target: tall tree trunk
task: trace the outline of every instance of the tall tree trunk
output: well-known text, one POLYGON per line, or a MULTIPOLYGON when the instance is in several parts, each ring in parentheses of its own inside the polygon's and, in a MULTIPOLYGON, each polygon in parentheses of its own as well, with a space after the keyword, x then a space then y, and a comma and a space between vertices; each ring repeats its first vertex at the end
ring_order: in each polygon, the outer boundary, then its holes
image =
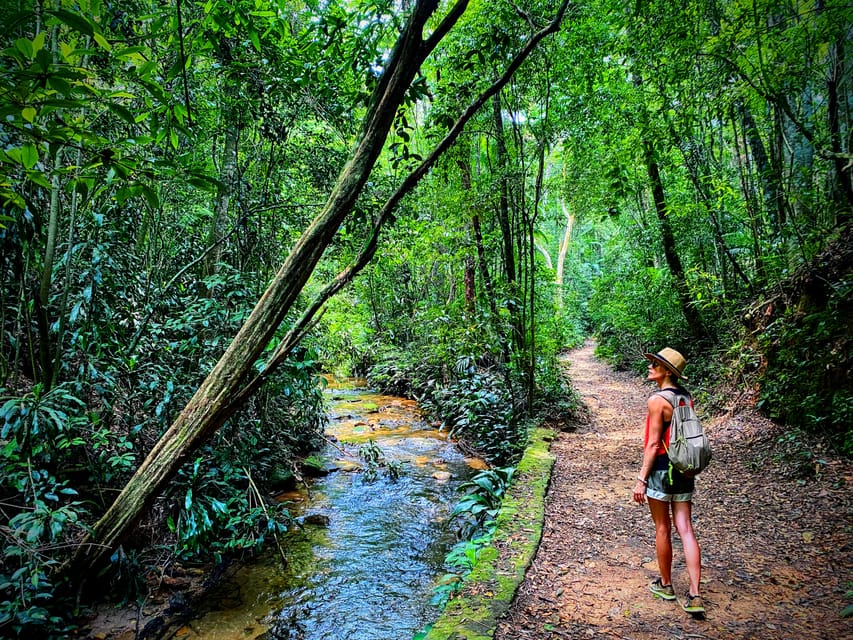
POLYGON ((770 216, 773 223, 774 230, 779 230, 786 219, 786 206, 784 198, 784 191, 781 184, 781 175, 776 167, 771 162, 751 112, 741 98, 736 101, 737 112, 741 122, 745 139, 749 147, 755 166, 755 170, 760 180, 765 211, 770 216))
POLYGON ((665 258, 669 268, 683 314, 687 322, 690 333, 697 340, 702 341, 708 336, 699 315, 695 308, 691 303, 687 281, 681 261, 676 251, 674 234, 670 223, 665 194, 657 162, 651 145, 648 141, 644 141, 644 150, 648 174, 651 184, 655 209, 660 225, 662 241, 665 258))
POLYGON ((508 165, 506 144, 502 113, 500 92, 493 97, 493 120, 495 128, 496 146, 496 157, 499 176, 499 196, 498 219, 502 234, 503 248, 503 261, 507 283, 515 283, 516 276, 515 257, 513 243, 513 236, 509 213, 508 176, 508 165))
POLYGON ((46 245, 36 309, 37 324, 39 331, 39 341, 38 350, 40 367, 41 371, 37 378, 45 387, 45 392, 49 389, 54 378, 49 315, 50 292, 53 281, 53 268, 55 259, 57 236, 59 231, 60 187, 59 169, 61 168, 61 150, 57 150, 54 158, 49 205, 49 210, 46 245))
POLYGON ((851 185, 851 173, 849 163, 843 158, 842 137, 840 123, 840 105, 839 84, 843 77, 844 61, 844 40, 840 38, 832 46, 830 52, 831 65, 827 79, 828 107, 828 121, 835 176, 833 194, 838 208, 836 226, 842 226, 853 217, 853 185, 851 185))
MULTIPOLYGON (((479 216, 475 208, 471 214, 472 228, 477 255, 477 262, 483 283, 484 292, 487 298, 487 303, 494 319, 497 319, 498 312, 494 295, 494 288, 488 267, 479 216)), ((466 159, 461 158, 456 160, 461 172, 461 177, 463 189, 467 192, 471 190, 471 169, 469 164, 466 159)))
POLYGON ((64 567, 65 572, 86 575, 91 567, 100 564, 139 518, 151 499, 158 494, 188 456, 236 410, 234 399, 252 375, 255 363, 269 343, 363 188, 382 149, 398 108, 422 62, 452 27, 468 6, 467 0, 459 0, 429 38, 424 40, 422 34, 427 21, 437 8, 435 0, 419 0, 396 43, 385 72, 375 88, 356 144, 323 209, 303 234, 231 344, 178 417, 159 440, 119 495, 77 550, 70 563, 64 567))
MULTIPOLYGON (((537 149, 538 162, 532 207, 532 213, 528 221, 528 240, 530 283, 529 294, 530 316, 529 364, 527 398, 528 410, 532 410, 535 398, 536 362, 536 317, 535 306, 536 290, 535 285, 536 281, 535 254, 535 229, 543 194, 543 185, 545 169, 545 158, 547 145, 545 137, 547 134, 543 131, 537 149)), ((545 117, 547 122, 548 106, 546 97, 545 117)))
POLYGON ((744 158, 742 162, 736 162, 743 197, 748 216, 751 233, 753 258, 759 286, 767 281, 767 271, 765 265, 765 259, 761 241, 764 229, 764 223, 761 206, 759 205, 756 189, 752 183, 752 175, 748 143, 745 139, 747 135, 746 131, 742 134, 745 140, 741 142, 738 132, 738 123, 745 127, 733 107, 731 117, 736 157, 744 158))
POLYGON ((475 262, 473 257, 469 255, 465 257, 464 264, 464 287, 465 305, 466 313, 473 315, 476 310, 476 287, 475 262))
POLYGON ((575 220, 575 216, 568 211, 563 200, 561 203, 563 213, 566 218, 566 222, 562 239, 559 246, 556 271, 556 277, 555 281, 558 287, 562 287, 564 283, 564 275, 565 263, 571 240, 575 220))
MULTIPOLYGON (((722 228, 709 192, 704 176, 710 175, 710 169, 707 162, 705 153, 697 150, 695 145, 679 144, 691 182, 712 223, 712 229, 718 249, 723 252, 736 274, 751 293, 753 288, 749 278, 741 267, 725 240, 722 228)), ((674 131, 672 131, 673 138, 677 138, 674 131)), ((702 144, 696 141, 696 145, 702 144)))
POLYGON ((228 216, 231 199, 235 191, 237 171, 239 128, 233 124, 229 124, 226 128, 220 181, 214 213, 207 244, 210 250, 207 257, 204 271, 206 275, 211 275, 219 272, 223 246, 222 239, 228 232, 230 227, 228 216))

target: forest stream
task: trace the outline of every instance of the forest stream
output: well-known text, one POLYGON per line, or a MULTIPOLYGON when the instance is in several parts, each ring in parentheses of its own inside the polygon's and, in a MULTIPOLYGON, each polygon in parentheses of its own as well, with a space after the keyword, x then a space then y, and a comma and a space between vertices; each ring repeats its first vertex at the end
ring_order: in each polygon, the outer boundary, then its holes
POLYGON ((416 402, 371 392, 358 381, 330 381, 328 391, 330 408, 327 435, 331 442, 323 453, 333 471, 326 476, 308 481, 307 486, 278 498, 292 501, 301 526, 294 526, 281 541, 287 560, 286 568, 274 548, 259 561, 237 571, 233 578, 216 588, 207 599, 207 611, 180 630, 181 637, 214 640, 257 638, 316 640, 323 638, 371 639, 411 637, 437 614, 430 604, 433 585, 442 572, 444 557, 453 541, 453 529, 444 526, 458 497, 458 485, 483 465, 479 460, 466 459, 442 432, 422 421, 416 402), (375 480, 369 464, 358 454, 361 446, 377 452, 370 442, 377 444, 386 462, 399 467, 399 477, 392 478, 383 467, 375 468, 375 480))

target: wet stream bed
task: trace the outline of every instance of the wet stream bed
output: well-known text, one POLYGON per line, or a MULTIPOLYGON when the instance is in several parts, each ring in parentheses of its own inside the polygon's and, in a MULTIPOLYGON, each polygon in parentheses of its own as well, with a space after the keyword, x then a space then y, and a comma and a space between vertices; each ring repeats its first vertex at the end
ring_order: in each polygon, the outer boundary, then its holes
POLYGON ((433 586, 443 573, 443 559, 455 540, 453 528, 446 525, 450 511, 459 499, 458 485, 484 466, 481 461, 466 459, 446 437, 421 419, 416 402, 372 392, 356 383, 338 385, 332 379, 328 389, 330 407, 327 434, 330 442, 323 454, 334 472, 308 482, 308 488, 280 498, 294 501, 292 510, 304 525, 294 527, 280 539, 288 561, 285 567, 276 551, 269 551, 257 562, 240 569, 232 579, 211 595, 211 610, 185 627, 184 637, 227 640, 248 638, 318 640, 398 640, 410 638, 439 614, 430 604, 433 586), (396 479, 379 468, 373 481, 357 450, 373 441, 386 461, 400 469, 396 479))

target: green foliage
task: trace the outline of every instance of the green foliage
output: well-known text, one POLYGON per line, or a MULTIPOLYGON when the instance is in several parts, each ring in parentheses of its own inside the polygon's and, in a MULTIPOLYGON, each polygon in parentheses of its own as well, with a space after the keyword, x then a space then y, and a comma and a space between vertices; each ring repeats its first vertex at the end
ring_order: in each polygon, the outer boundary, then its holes
POLYGON ((469 441, 492 462, 499 464, 508 464, 517 461, 525 446, 527 434, 526 426, 515 408, 511 391, 507 385, 506 379, 489 370, 480 370, 475 367, 473 358, 461 358, 457 363, 456 378, 443 384, 438 380, 430 380, 423 391, 421 405, 426 414, 433 419, 441 421, 451 437, 462 437, 469 441))
POLYGON ((168 518, 169 529, 175 537, 175 554, 184 560, 218 558, 245 549, 256 549, 263 545, 269 536, 284 531, 291 519, 285 507, 264 497, 274 469, 290 467, 294 459, 308 451, 318 449, 325 420, 325 406, 313 352, 305 349, 283 365, 281 371, 241 412, 222 427, 213 441, 204 445, 199 456, 182 467, 172 486, 172 508, 168 518))
POLYGON ((483 533, 488 523, 492 522, 496 519, 503 497, 511 482, 515 467, 505 467, 481 471, 470 480, 463 483, 459 486, 459 491, 466 491, 465 497, 458 502, 451 514, 452 518, 460 518, 464 521, 460 528, 460 537, 466 539, 472 539, 483 533))
POLYGON ((850 374, 853 368, 850 355, 853 339, 846 313, 842 310, 848 295, 842 287, 824 310, 803 315, 791 310, 761 332, 759 344, 768 362, 761 378, 762 391, 759 405, 769 416, 795 426, 806 432, 828 437, 838 449, 846 455, 853 455, 853 391, 850 381, 850 374))
POLYGON ((67 620, 68 603, 55 597, 55 585, 50 576, 58 563, 54 553, 83 528, 87 510, 68 480, 57 479, 56 470, 79 454, 76 430, 70 426, 69 415, 79 411, 81 404, 63 387, 56 387, 47 392, 37 385, 21 397, 4 396, 2 408, 3 426, 0 432, 0 491, 4 497, 2 511, 4 518, 2 556, 0 564, 0 630, 7 628, 16 634, 37 632, 46 637, 61 637, 71 629, 67 620))
MULTIPOLYGON (((456 145, 399 207, 395 227, 384 232, 376 260, 316 324, 311 348, 295 356, 181 471, 168 502, 140 531, 140 546, 170 516, 176 553, 185 559, 258 545, 286 516, 260 503, 250 487, 317 447, 324 423, 318 367, 369 375, 372 383, 396 394, 421 397, 427 413, 501 465, 515 460, 526 440, 526 419, 542 409, 572 410, 556 354, 594 332, 603 356, 642 367, 639 351, 670 344, 688 353, 692 375, 706 372, 688 333, 667 262, 642 150, 647 144, 657 160, 689 298, 735 375, 760 375, 762 409, 793 426, 785 450, 802 452, 796 468, 815 468, 812 434, 828 435, 840 450, 853 455, 853 393, 850 388, 849 282, 839 282, 827 308, 794 309, 749 341, 731 330, 744 300, 772 292, 795 267, 818 253, 849 207, 841 182, 847 174, 825 154, 849 155, 849 140, 832 126, 851 121, 849 101, 833 99, 834 61, 848 59, 849 6, 832 1, 818 7, 650 2, 628 5, 596 0, 574 10, 571 27, 555 35, 551 50, 525 64, 495 106, 478 114, 456 145), (546 169, 541 193, 534 181, 537 142, 544 141, 546 169), (562 285, 554 285, 560 248, 566 249, 562 285), (537 397, 526 397, 534 375, 537 397)), ((0 47, 0 386, 0 485, 10 530, 4 541, 1 625, 58 633, 64 623, 55 615, 49 571, 64 555, 65 543, 98 514, 177 415, 234 336, 287 251, 321 206, 355 140, 364 108, 405 13, 392 1, 299 2, 260 8, 251 0, 147 6, 96 2, 51 7, 25 0, 0 8, 3 25, 0 47), (236 175, 226 200, 224 139, 237 135, 236 175)), ((472 3, 462 22, 427 61, 395 118, 392 134, 365 190, 304 291, 308 298, 360 251, 376 210, 475 94, 494 80, 534 23, 553 9, 544 2, 527 3, 528 22, 508 3, 472 3)), ((125 572, 139 571, 150 558, 130 547, 113 560, 125 572)), ((451 562, 468 563, 473 549, 463 545, 451 562)), ((365 449, 369 467, 382 464, 378 451, 365 449)))
POLYGON ((370 483, 375 482, 379 477, 381 471, 392 482, 398 479, 402 471, 402 467, 400 462, 387 459, 382 450, 372 439, 366 444, 360 446, 358 452, 359 458, 363 461, 364 465, 363 473, 362 477, 365 482, 370 483))
POLYGON ((197 458, 188 470, 185 466, 178 475, 175 493, 178 498, 176 513, 169 516, 167 522, 169 529, 175 536, 175 553, 180 559, 213 558, 220 560, 222 556, 244 549, 261 548, 267 535, 286 532, 290 519, 289 513, 281 503, 263 504, 263 498, 250 488, 244 467, 236 466, 224 450, 213 451, 214 459, 197 458))
POLYGON ((655 345, 673 345, 688 344, 690 340, 679 308, 677 299, 668 277, 659 269, 650 267, 642 270, 617 271, 604 275, 595 281, 593 293, 589 301, 589 313, 599 341, 599 352, 603 357, 620 363, 636 361, 639 354, 655 345))
POLYGON ((459 491, 466 491, 466 495, 458 502, 451 514, 451 518, 461 522, 457 534, 459 539, 445 558, 446 573, 434 588, 431 604, 443 608, 462 587, 465 578, 476 565, 479 551, 490 543, 495 531, 497 515, 504 495, 510 484, 514 471, 514 466, 481 471, 472 478, 459 486, 459 491))

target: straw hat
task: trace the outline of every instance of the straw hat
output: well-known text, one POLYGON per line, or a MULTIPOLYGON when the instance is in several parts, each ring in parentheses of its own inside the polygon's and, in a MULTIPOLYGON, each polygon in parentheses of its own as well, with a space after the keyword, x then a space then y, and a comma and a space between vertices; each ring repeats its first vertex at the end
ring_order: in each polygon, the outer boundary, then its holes
POLYGON ((672 348, 666 347, 656 354, 648 353, 643 354, 648 360, 660 363, 675 376, 686 381, 689 380, 681 373, 686 365, 686 361, 682 354, 672 348))

